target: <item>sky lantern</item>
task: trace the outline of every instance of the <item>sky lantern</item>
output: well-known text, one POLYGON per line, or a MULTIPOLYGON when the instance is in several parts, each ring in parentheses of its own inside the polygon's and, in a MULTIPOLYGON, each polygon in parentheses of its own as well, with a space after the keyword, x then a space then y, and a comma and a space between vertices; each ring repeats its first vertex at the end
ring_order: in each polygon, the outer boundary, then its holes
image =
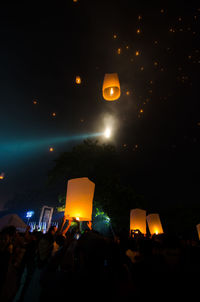
POLYGON ((165 233, 163 231, 163 230, 159 215, 159 214, 155 213, 157 214, 149 214, 147 217, 147 221, 149 229, 149 230, 151 234, 152 235, 156 234, 156 235, 165 233))
POLYGON ((52 148, 51 146, 49 149, 50 152, 53 152, 54 150, 53 146, 52 148))
POLYGON ((138 229, 142 234, 146 235, 146 211, 141 209, 135 208, 137 209, 132 209, 130 212, 130 231, 135 231, 136 233, 138 229))
POLYGON ((5 178, 5 174, 2 172, 0 175, 0 180, 3 180, 5 178))
POLYGON ((196 225, 197 230, 198 234, 199 241, 200 239, 200 223, 196 225))
POLYGON ((91 221, 92 219, 93 199, 95 187, 95 184, 86 177, 81 177, 83 178, 78 178, 72 179, 68 181, 67 189, 66 202, 65 211, 65 215, 66 217, 71 219, 75 219, 79 221, 91 221))
POLYGON ((76 81, 75 79, 76 84, 81 84, 81 77, 80 76, 76 76, 76 81))
POLYGON ((103 94, 103 98, 108 101, 113 101, 118 100, 121 94, 120 85, 118 75, 117 73, 112 73, 110 74, 105 74, 104 79, 102 91, 103 94))

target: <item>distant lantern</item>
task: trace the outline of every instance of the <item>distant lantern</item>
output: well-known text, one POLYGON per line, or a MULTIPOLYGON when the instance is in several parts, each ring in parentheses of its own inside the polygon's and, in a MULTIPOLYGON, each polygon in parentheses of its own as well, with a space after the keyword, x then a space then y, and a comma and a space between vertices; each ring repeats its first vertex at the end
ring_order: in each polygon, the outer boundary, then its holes
POLYGON ((146 211, 141 209, 132 209, 130 212, 130 231, 133 232, 135 231, 136 232, 139 230, 142 234, 146 235, 146 211))
POLYGON ((112 73, 110 74, 105 74, 104 79, 102 91, 103 94, 103 98, 108 101, 113 101, 118 100, 121 94, 120 85, 118 75, 117 73, 112 73))
POLYGON ((140 52, 139 54, 139 51, 136 51, 135 54, 137 56, 139 56, 140 52))
POLYGON ((200 223, 196 225, 197 230, 199 239, 200 241, 200 223))
POLYGON ((165 233, 163 231, 163 230, 159 215, 159 214, 155 213, 157 214, 149 214, 147 217, 147 221, 149 229, 149 230, 151 234, 152 235, 156 234, 156 235, 165 233))
POLYGON ((81 84, 81 77, 80 76, 76 76, 76 81, 75 79, 76 84, 81 84))
POLYGON ((82 177, 84 178, 78 178, 72 179, 68 181, 67 190, 66 200, 65 215, 67 218, 74 219, 81 221, 90 221, 92 220, 93 198, 94 194, 95 184, 86 177, 82 177))
POLYGON ((3 173, 1 173, 0 176, 0 180, 3 180, 5 178, 5 174, 3 173))
POLYGON ((120 56, 121 52, 121 48, 118 48, 117 51, 117 52, 120 56))
POLYGON ((50 152, 53 152, 54 150, 53 146, 52 148, 51 146, 49 149, 50 152))

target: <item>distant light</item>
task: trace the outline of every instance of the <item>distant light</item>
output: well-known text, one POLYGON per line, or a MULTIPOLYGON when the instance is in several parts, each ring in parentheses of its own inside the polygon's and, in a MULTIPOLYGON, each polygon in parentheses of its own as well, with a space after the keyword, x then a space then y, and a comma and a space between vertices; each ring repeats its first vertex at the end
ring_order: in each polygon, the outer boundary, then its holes
POLYGON ((53 117, 56 117, 56 113, 54 111, 52 114, 53 117))
POLYGON ((140 52, 139 54, 139 51, 136 51, 135 55, 138 56, 139 56, 140 52))
POLYGON ((121 48, 118 48, 117 51, 118 54, 121 54, 121 48))
POLYGON ((104 131, 104 135, 106 138, 110 138, 111 134, 111 129, 110 128, 106 128, 105 133, 104 131))
POLYGON ((3 174, 2 172, 0 175, 0 180, 3 180, 5 176, 4 172, 3 174))
POLYGON ((76 76, 76 81, 75 79, 76 84, 81 84, 81 77, 80 76, 76 76))
POLYGON ((141 30, 139 29, 137 29, 137 34, 140 34, 141 32, 141 30))
POLYGON ((50 152, 53 152, 54 150, 53 146, 52 148, 51 146, 49 149, 50 152))
POLYGON ((34 215, 34 211, 27 211, 26 216, 26 218, 30 218, 34 215))

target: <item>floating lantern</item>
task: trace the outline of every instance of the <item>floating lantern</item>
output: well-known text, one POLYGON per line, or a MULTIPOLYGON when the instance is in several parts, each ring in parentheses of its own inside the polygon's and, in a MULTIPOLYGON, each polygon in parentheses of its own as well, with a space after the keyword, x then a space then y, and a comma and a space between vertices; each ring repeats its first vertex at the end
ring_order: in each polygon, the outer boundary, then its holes
POLYGON ((93 198, 94 194, 95 184, 86 177, 82 177, 84 178, 78 178, 72 179, 68 181, 67 189, 66 202, 65 212, 65 216, 71 219, 75 219, 79 221, 90 221, 92 220, 93 198))
POLYGON ((52 148, 51 146, 49 149, 50 152, 53 152, 54 150, 53 146, 52 148))
POLYGON ((196 225, 197 230, 199 239, 200 241, 200 223, 196 225))
POLYGON ((135 231, 139 230, 142 234, 146 235, 146 211, 141 209, 132 209, 130 213, 130 231, 135 231))
POLYGON ((117 73, 112 73, 110 74, 105 74, 104 79, 103 86, 102 90, 104 99, 108 101, 112 101, 116 100, 120 97, 121 93, 119 79, 117 73))
POLYGON ((149 229, 149 230, 151 234, 152 235, 156 234, 156 235, 165 233, 163 231, 163 230, 159 215, 160 214, 149 214, 147 217, 147 221, 149 229))
POLYGON ((5 174, 3 173, 1 173, 0 176, 0 180, 3 180, 5 178, 5 174))
POLYGON ((80 76, 76 76, 76 81, 75 79, 76 84, 81 84, 81 77, 80 76))

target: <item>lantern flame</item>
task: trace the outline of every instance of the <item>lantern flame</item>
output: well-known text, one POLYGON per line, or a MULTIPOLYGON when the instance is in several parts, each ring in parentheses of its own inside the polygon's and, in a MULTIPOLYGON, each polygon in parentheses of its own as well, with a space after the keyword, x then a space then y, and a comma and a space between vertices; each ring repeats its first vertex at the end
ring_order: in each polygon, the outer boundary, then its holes
POLYGON ((111 134, 111 129, 110 128, 106 128, 105 133, 104 131, 104 135, 106 138, 110 138, 111 134))
POLYGON ((114 89, 112 87, 110 90, 110 95, 112 96, 114 93, 114 89))

